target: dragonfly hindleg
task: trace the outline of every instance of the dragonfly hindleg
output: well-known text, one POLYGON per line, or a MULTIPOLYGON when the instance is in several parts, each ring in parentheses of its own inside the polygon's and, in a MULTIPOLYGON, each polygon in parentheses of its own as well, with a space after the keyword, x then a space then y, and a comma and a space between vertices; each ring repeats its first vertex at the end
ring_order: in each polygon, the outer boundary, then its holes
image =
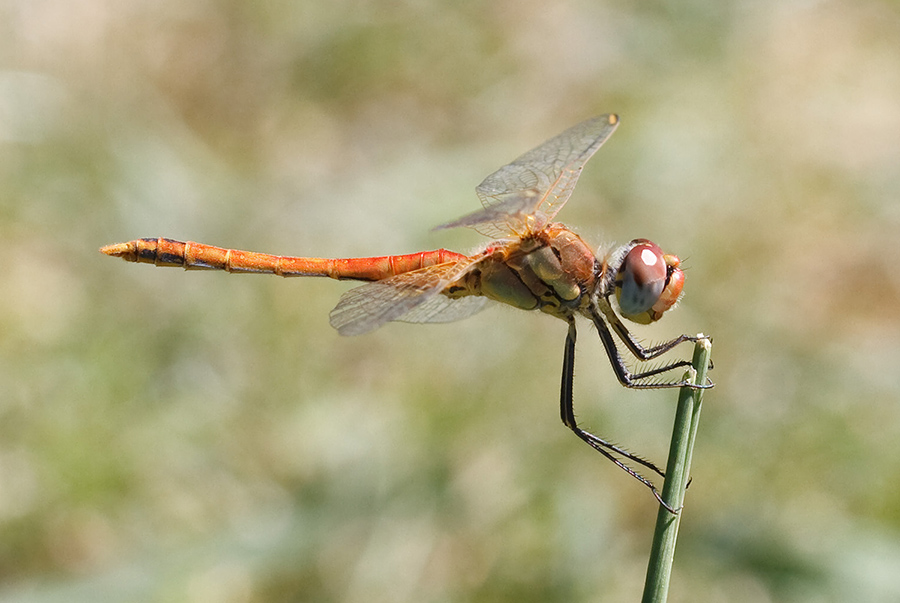
POLYGON ((630 467, 616 455, 620 456, 644 467, 664 478, 665 473, 653 463, 634 454, 585 430, 578 426, 574 411, 573 398, 573 390, 576 332, 574 319, 570 317, 568 332, 565 345, 560 398, 560 410, 563 423, 585 442, 624 471, 650 489, 656 499, 671 513, 675 514, 679 511, 673 508, 663 500, 660 493, 652 482, 630 467))

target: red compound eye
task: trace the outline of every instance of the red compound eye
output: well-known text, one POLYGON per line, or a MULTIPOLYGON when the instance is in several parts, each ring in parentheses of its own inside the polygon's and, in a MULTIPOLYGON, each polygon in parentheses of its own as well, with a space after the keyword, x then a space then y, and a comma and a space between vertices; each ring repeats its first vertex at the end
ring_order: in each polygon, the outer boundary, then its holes
POLYGON ((632 241, 633 246, 626 254, 619 269, 616 281, 616 293, 618 304, 623 316, 633 321, 646 324, 657 320, 679 300, 684 282, 684 275, 679 267, 680 261, 677 256, 664 254, 658 245, 643 238, 632 241))

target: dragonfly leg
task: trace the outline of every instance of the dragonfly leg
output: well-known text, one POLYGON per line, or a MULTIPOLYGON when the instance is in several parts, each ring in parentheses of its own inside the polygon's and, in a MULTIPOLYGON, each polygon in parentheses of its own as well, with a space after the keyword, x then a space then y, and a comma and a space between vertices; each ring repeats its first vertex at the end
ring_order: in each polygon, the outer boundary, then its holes
MULTIPOLYGON (((646 371, 634 373, 629 370, 622 358, 612 333, 607 325, 604 315, 592 307, 590 313, 603 345, 617 378, 623 386, 634 389, 647 389, 687 387, 695 389, 706 389, 714 386, 711 381, 703 385, 696 385, 684 379, 676 381, 645 381, 649 378, 683 367, 691 366, 691 362, 686 360, 680 360, 655 368, 646 371)), ((610 319, 617 334, 621 336, 628 349, 633 352, 638 359, 643 361, 654 358, 670 350, 677 345, 685 341, 697 341, 699 337, 683 335, 671 341, 652 348, 642 348, 634 339, 617 318, 615 323, 610 319)))
POLYGON ((608 304, 603 300, 602 305, 590 310, 595 322, 599 309, 610 324, 613 330, 620 338, 629 350, 639 359, 643 361, 655 358, 669 351, 684 342, 695 342, 701 339, 709 339, 705 336, 695 336, 683 334, 671 340, 652 346, 646 347, 636 340, 622 321, 611 309, 608 304))
POLYGON ((654 496, 664 508, 673 514, 679 512, 663 500, 661 495, 653 483, 615 456, 618 455, 644 467, 664 478, 665 474, 655 464, 580 428, 575 417, 573 401, 573 390, 576 332, 574 319, 570 317, 568 333, 565 344, 560 399, 560 409, 562 422, 581 439, 606 458, 651 490, 654 496))

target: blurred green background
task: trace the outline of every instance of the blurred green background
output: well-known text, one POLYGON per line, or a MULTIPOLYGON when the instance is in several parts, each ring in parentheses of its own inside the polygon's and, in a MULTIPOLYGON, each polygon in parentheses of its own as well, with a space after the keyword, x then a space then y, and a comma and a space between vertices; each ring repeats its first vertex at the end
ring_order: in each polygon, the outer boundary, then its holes
MULTIPOLYGON (((670 601, 898 601, 900 590, 900 4, 890 1, 829 2, 403 1, 260 2, 216 0, 139 2, 6 0, 0 8, 0 601, 374 602, 631 601, 640 598, 656 510, 651 494, 577 440, 559 421, 557 403, 565 324, 500 306, 452 326, 392 324, 366 337, 339 338, 326 318, 348 283, 156 269, 103 257, 97 247, 139 237, 162 236, 282 254, 328 256, 380 255, 446 247, 467 252, 484 241, 475 231, 429 231, 480 206, 472 189, 485 175, 576 122, 602 112, 619 112, 623 124, 589 164, 561 219, 596 246, 648 237, 686 260, 686 296, 675 313, 637 334, 653 341, 700 331, 714 335, 715 388, 706 398, 671 590, 670 601)), ((585 426, 663 464, 674 410, 675 392, 623 390, 616 382, 592 330, 584 323, 579 341, 575 406, 585 426)))

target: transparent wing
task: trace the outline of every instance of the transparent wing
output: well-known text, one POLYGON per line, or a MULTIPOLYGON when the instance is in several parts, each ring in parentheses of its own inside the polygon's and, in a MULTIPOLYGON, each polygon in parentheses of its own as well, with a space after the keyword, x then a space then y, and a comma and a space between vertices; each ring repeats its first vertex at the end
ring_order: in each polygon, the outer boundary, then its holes
POLYGON ((475 189, 485 208, 504 203, 509 198, 526 198, 535 203, 534 211, 541 211, 550 221, 568 199, 586 162, 602 145, 618 126, 619 121, 616 115, 606 114, 582 122, 526 153, 489 176, 475 189))
POLYGON ((510 196, 501 202, 484 208, 451 222, 438 226, 433 230, 439 230, 464 226, 473 228, 479 232, 491 238, 496 239, 508 238, 511 234, 521 236, 540 229, 542 225, 538 225, 534 215, 534 209, 537 204, 536 200, 536 193, 523 192, 520 196, 510 196))
POLYGON ((434 295, 395 320, 411 323, 446 323, 464 319, 482 310, 487 302, 486 298, 478 296, 470 296, 459 298, 450 298, 443 295, 434 295))
POLYGON ((489 236, 507 236, 511 233, 520 235, 540 229, 549 223, 569 198, 584 165, 617 128, 619 121, 617 115, 605 114, 580 123, 521 156, 487 177, 475 190, 485 208, 455 221, 439 226, 438 229, 468 225, 489 236))
MULTIPOLYGON (((339 302, 330 314, 330 323, 341 335, 358 335, 370 332, 390 321, 399 319, 436 296, 450 283, 457 279, 474 264, 481 260, 480 255, 465 260, 440 264, 401 274, 357 287, 343 294, 339 302)), ((429 312, 436 317, 441 304, 434 304, 429 311, 411 316, 420 318, 410 322, 440 322, 440 319, 426 320, 429 312)), ((469 314, 475 312, 470 309, 469 314)))

